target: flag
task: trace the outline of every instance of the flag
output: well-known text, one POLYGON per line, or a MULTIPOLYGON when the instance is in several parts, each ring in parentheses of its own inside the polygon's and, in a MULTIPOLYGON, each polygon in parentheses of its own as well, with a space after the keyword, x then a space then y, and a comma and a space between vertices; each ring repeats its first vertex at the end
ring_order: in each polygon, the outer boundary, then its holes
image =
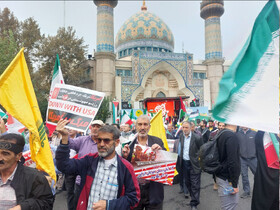
POLYGON ((183 120, 186 116, 186 112, 184 111, 182 110, 184 109, 180 109, 179 116, 179 120, 180 122, 183 121, 183 120))
POLYGON ((116 123, 117 114, 117 110, 119 102, 118 101, 114 101, 112 102, 113 106, 112 104, 113 114, 113 123, 116 123))
POLYGON ((31 153, 31 157, 36 164, 36 166, 39 170, 43 170, 51 176, 53 180, 56 180, 56 176, 55 169, 51 152, 48 140, 37 101, 25 59, 24 54, 24 49, 23 47, 14 59, 0 77, 0 92, 1 104, 6 110, 10 114, 25 126, 29 130, 30 136, 29 140, 31 153))
POLYGON ((56 84, 64 84, 64 81, 61 69, 60 62, 58 54, 57 53, 56 58, 55 64, 53 72, 51 85, 50 90, 50 95, 52 94, 52 90, 53 91, 56 84))
POLYGON ((185 106, 181 97, 179 97, 180 99, 181 108, 185 113, 186 111, 186 110, 185 106))
POLYGON ((8 117, 8 116, 0 107, 0 117, 4 119, 7 119, 8 117))
POLYGON ((165 129, 163 124, 162 115, 162 110, 160 110, 152 119, 150 123, 151 125, 150 130, 148 134, 154 136, 155 136, 161 139, 162 140, 167 151, 169 151, 168 143, 167 142, 165 129))
POLYGON ((190 113, 189 118, 195 118, 199 116, 199 111, 197 108, 197 111, 193 112, 190 113))
POLYGON ((132 120, 130 118, 126 112, 127 111, 124 111, 122 116, 121 123, 122 124, 129 124, 129 125, 133 124, 132 120))
POLYGON ((274 145, 277 141, 275 134, 270 133, 266 132, 265 131, 263 138, 264 149, 267 163, 268 167, 276 169, 279 169, 279 141, 278 144, 278 155, 274 146, 274 145))
POLYGON ((219 93, 213 111, 213 117, 220 122, 243 126, 275 133, 279 132, 279 75, 279 10, 275 1, 269 0, 262 10, 255 21, 251 34, 237 57, 222 78, 219 84, 219 93))
MULTIPOLYGON (((49 97, 51 96, 53 91, 56 84, 64 84, 64 81, 61 69, 60 62, 58 54, 57 54, 54 68, 53 72, 51 85, 50 90, 49 97)), ((52 125, 48 123, 46 123, 47 128, 48 126, 49 131, 49 135, 51 136, 56 127, 56 125, 52 125)), ((49 116, 46 116, 46 120, 48 117, 49 116)))
POLYGON ((13 133, 22 134, 25 129, 25 126, 18 121, 18 120, 11 116, 12 115, 8 113, 7 116, 8 114, 7 124, 6 122, 7 130, 9 133, 13 133))

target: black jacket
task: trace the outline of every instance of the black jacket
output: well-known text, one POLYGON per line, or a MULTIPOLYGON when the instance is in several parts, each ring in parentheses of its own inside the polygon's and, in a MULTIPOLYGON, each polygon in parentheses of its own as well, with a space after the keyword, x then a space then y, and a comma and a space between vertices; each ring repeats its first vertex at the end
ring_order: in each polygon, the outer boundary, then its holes
POLYGON ((256 154, 258 161, 257 169, 254 178, 254 185, 252 201, 251 210, 274 210, 279 209, 279 170, 267 167, 267 164, 263 141, 264 133, 263 131, 258 131, 255 137, 256 141, 255 140, 256 148, 256 154))
POLYGON ((232 182, 232 187, 237 188, 239 176, 240 176, 240 168, 239 145, 236 133, 227 129, 226 129, 217 140, 217 144, 219 153, 219 159, 221 164, 221 168, 219 170, 216 174, 216 176, 224 180, 229 180, 227 181, 232 182))
MULTIPOLYGON (((200 147, 204 144, 203 143, 202 137, 201 137, 197 135, 192 132, 191 135, 190 145, 189 150, 189 155, 191 163, 193 168, 196 173, 200 173, 201 171, 201 170, 198 159, 198 155, 200 147)), ((179 172, 179 174, 182 168, 183 153, 184 145, 184 140, 185 136, 183 135, 181 135, 179 141, 180 146, 181 144, 181 149, 180 154, 178 157, 178 165, 177 165, 179 172)))
MULTIPOLYGON (((153 205, 159 204, 159 203, 163 202, 164 198, 164 191, 163 184, 158 182, 150 181, 149 196, 149 203, 153 205)), ((157 137, 148 135, 148 145, 150 148, 153 144, 157 144, 161 146, 162 148, 162 149, 166 150, 163 143, 161 139, 157 137)), ((136 143, 136 140, 134 140, 130 146, 130 153, 127 158, 128 161, 131 161, 132 157, 133 150, 136 143)))
POLYGON ((255 158, 256 156, 256 151, 255 140, 256 132, 250 129, 246 132, 246 134, 241 130, 237 133, 238 141, 239 139, 240 156, 243 158, 255 158))
POLYGON ((204 143, 208 142, 210 136, 210 132, 208 128, 206 127, 202 130, 201 126, 199 129, 199 133, 200 131, 203 139, 203 140, 204 143))
POLYGON ((22 162, 19 162, 18 166, 15 173, 14 177, 11 183, 11 187, 15 190, 17 202, 17 205, 20 205, 22 210, 47 210, 53 208, 54 197, 48 182, 44 175, 36 169, 24 166, 22 162))

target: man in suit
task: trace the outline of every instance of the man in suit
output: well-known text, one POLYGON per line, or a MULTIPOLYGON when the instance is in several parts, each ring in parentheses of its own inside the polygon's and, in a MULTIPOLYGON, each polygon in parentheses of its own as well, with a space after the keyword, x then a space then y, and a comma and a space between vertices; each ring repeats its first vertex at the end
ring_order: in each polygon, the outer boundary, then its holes
MULTIPOLYGON (((153 151, 162 150, 160 149, 166 150, 163 143, 161 139, 157 137, 148 135, 150 128, 150 121, 149 117, 145 115, 141 115, 136 121, 136 129, 138 133, 137 137, 134 139, 130 145, 125 145, 122 151, 122 156, 131 162, 132 156, 132 152, 133 154, 135 144, 139 144, 143 146, 150 146, 153 151)), ((141 199, 139 205, 134 209, 138 210, 147 209, 162 210, 163 206, 164 192, 163 185, 162 183, 150 181, 142 179, 138 179, 139 184, 141 193, 141 199)))
POLYGON ((184 177, 189 192, 191 197, 190 205, 192 210, 197 209, 197 205, 200 203, 199 198, 200 194, 200 190, 201 170, 199 164, 198 157, 198 153, 200 148, 203 144, 202 138, 191 132, 191 123, 185 120, 182 124, 183 135, 180 136, 179 144, 178 149, 178 154, 180 154, 178 157, 178 165, 179 173, 183 173, 183 179, 184 177))

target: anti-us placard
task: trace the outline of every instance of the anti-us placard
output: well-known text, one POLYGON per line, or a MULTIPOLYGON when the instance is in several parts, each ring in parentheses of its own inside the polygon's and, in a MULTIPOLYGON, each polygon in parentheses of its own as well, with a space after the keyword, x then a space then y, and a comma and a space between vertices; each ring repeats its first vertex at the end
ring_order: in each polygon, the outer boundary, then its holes
POLYGON ((70 120, 69 124, 65 127, 72 129, 84 132, 88 129, 89 125, 96 115, 105 95, 105 93, 78 87, 69 85, 61 84, 57 84, 54 89, 48 103, 47 122, 51 124, 56 125, 61 118, 70 120))

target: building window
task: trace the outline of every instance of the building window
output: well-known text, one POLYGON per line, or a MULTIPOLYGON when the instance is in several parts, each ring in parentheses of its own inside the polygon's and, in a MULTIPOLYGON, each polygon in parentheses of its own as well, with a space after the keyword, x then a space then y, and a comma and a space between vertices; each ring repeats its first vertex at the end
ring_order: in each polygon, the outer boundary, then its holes
POLYGON ((128 55, 131 55, 132 51, 132 49, 131 47, 128 51, 128 55))
POLYGON ((147 47, 147 51, 152 51, 152 48, 151 47, 147 47))
POLYGON ((116 71, 116 75, 118 76, 131 77, 132 75, 132 70, 128 70, 118 69, 116 71))
POLYGON ((122 72, 124 70, 118 69, 116 71, 116 75, 118 76, 122 76, 123 75, 122 72))
POLYGON ((157 93, 156 97, 159 98, 163 98, 167 96, 162 92, 161 91, 157 93))
POLYGON ((158 52, 158 48, 154 47, 153 50, 154 52, 158 52))
POLYGON ((194 72, 193 76, 195 80, 196 79, 206 79, 206 73, 202 73, 194 72))

